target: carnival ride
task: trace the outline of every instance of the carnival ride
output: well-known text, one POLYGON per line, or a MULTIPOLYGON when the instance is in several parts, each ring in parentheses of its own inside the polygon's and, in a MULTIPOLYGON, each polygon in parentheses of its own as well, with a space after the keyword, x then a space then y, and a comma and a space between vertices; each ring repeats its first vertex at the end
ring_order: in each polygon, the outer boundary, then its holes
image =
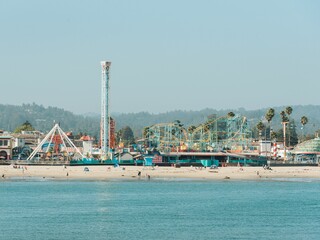
POLYGON ((51 130, 45 137, 38 145, 30 155, 27 159, 27 161, 57 160, 62 161, 69 161, 73 159, 81 159, 85 158, 84 156, 74 144, 63 131, 60 127, 59 124, 55 124, 51 130))
POLYGON ((110 115, 110 111, 109 100, 110 96, 109 92, 110 88, 110 70, 111 62, 105 61, 101 61, 101 67, 102 73, 101 71, 102 76, 101 81, 101 114, 100 133, 101 155, 101 159, 106 159, 110 158, 109 151, 111 147, 110 140, 110 121, 111 123, 110 115))
MULTIPOLYGON (((79 150, 75 145, 62 130, 59 125, 60 124, 55 124, 51 130, 28 157, 27 161, 57 160, 69 162, 73 160, 79 161, 88 160, 79 150)), ((114 147, 114 133, 115 125, 110 116, 109 103, 109 91, 110 87, 109 84, 110 78, 109 73, 111 62, 105 61, 101 61, 101 110, 100 133, 100 153, 101 159, 110 159, 110 148, 114 147)))
POLYGON ((224 150, 241 151, 247 148, 251 140, 251 134, 246 117, 237 115, 233 116, 225 116, 217 117, 215 116, 209 119, 204 123, 196 127, 195 126, 191 126, 186 129, 182 123, 178 120, 171 123, 162 123, 153 125, 145 128, 144 133, 145 139, 146 137, 148 147, 152 148, 153 147, 163 152, 188 151, 195 151, 199 152, 214 151, 216 152, 224 150))

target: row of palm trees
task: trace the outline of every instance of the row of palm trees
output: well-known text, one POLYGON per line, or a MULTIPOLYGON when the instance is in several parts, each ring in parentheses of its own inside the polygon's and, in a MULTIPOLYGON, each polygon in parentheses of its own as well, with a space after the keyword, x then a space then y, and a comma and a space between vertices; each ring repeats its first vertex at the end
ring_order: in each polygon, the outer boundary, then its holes
MULTIPOLYGON (((284 110, 280 112, 281 120, 282 125, 283 123, 284 140, 285 142, 285 131, 289 122, 289 126, 290 124, 290 115, 291 115, 293 111, 292 107, 288 106, 284 110)), ((269 129, 271 129, 271 122, 275 115, 275 111, 273 108, 269 108, 264 116, 269 125, 269 129)), ((259 121, 256 127, 258 129, 259 133, 260 136, 261 134, 261 133, 266 127, 262 121, 259 121)), ((302 116, 300 120, 300 122, 302 126, 302 129, 308 123, 308 119, 306 116, 302 116)), ((272 131, 270 131, 270 133, 269 138, 274 140, 278 137, 276 132, 272 131)), ((289 140, 290 138, 290 130, 289 132, 289 140)), ((265 138, 267 137, 266 135, 265 138)))

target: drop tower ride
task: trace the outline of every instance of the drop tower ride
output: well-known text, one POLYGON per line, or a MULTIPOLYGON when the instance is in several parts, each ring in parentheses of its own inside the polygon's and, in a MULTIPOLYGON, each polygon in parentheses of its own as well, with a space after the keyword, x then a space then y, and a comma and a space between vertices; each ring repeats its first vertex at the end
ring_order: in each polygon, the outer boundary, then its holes
POLYGON ((109 86, 110 77, 109 73, 111 62, 105 61, 101 61, 101 74, 102 72, 101 81, 101 115, 100 138, 101 150, 101 154, 102 158, 108 158, 109 154, 109 149, 110 129, 110 120, 109 99, 109 94, 110 84, 109 86))

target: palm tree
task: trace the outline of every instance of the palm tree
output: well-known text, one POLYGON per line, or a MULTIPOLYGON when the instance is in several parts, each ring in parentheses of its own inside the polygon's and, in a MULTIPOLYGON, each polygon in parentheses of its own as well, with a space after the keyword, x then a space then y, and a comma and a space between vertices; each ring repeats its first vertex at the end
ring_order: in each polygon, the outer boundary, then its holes
POLYGON ((182 127, 183 125, 180 120, 175 120, 174 123, 174 125, 178 127, 182 127))
POLYGON ((148 137, 150 127, 145 127, 143 130, 143 137, 146 138, 148 137))
POLYGON ((273 131, 273 133, 272 131, 270 136, 272 140, 273 139, 276 140, 277 138, 277 133, 273 131))
POLYGON ((286 115, 286 112, 285 111, 281 111, 280 113, 282 121, 283 127, 283 136, 284 140, 283 138, 284 148, 284 160, 286 160, 286 126, 289 121, 289 119, 286 115))
MULTIPOLYGON (((273 108, 269 108, 267 112, 266 111, 265 119, 267 120, 269 127, 269 132, 270 142, 271 140, 271 122, 275 114, 275 110, 273 108)), ((267 127, 265 130, 265 139, 267 140, 266 134, 267 130, 267 127)))
POLYGON ((308 122, 308 118, 306 116, 302 116, 301 119, 301 121, 300 121, 302 125, 303 126, 307 124, 308 122))
POLYGON ((228 118, 231 118, 235 116, 236 115, 232 112, 229 112, 227 115, 228 118))
POLYGON ((289 107, 286 107, 285 111, 287 115, 288 113, 288 116, 290 116, 293 110, 292 107, 288 106, 289 107))
MULTIPOLYGON (((264 125, 262 121, 260 121, 256 126, 257 130, 258 128, 259 134, 259 140, 261 140, 261 133, 265 126, 264 125)), ((260 146, 259 155, 261 152, 261 144, 260 146)))
POLYGON ((188 127, 188 133, 192 134, 193 132, 196 128, 194 125, 192 125, 188 127))
POLYGON ((290 121, 289 120, 287 116, 286 117, 286 112, 284 111, 282 111, 280 112, 282 123, 290 121))
POLYGON ((289 122, 289 132, 288 130, 289 138, 289 148, 291 144, 291 138, 290 140, 291 134, 290 135, 291 129, 291 127, 290 116, 293 110, 292 107, 288 106, 289 107, 286 107, 285 111, 288 116, 289 122))
POLYGON ((261 133, 265 126, 261 120, 256 126, 256 128, 257 128, 259 132, 259 136, 261 136, 261 133))
POLYGON ((210 129, 210 125, 209 124, 205 124, 203 127, 204 132, 208 132, 210 129))
POLYGON ((302 116, 300 121, 302 125, 302 129, 303 131, 304 127, 308 122, 308 118, 306 116, 302 116))
MULTIPOLYGON (((270 108, 267 112, 265 116, 265 118, 268 122, 269 126, 269 129, 271 129, 271 122, 275 114, 275 110, 272 108, 270 108)), ((271 130, 270 132, 270 140, 271 138, 271 130)))

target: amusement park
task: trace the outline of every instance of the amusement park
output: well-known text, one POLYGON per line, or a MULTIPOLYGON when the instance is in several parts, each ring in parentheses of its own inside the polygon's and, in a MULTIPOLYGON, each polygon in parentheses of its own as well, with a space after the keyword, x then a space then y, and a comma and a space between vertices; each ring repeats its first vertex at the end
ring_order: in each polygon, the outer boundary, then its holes
POLYGON ((180 121, 178 120, 172 123, 162 123, 153 125, 144 129, 144 134, 150 147, 154 147, 163 152, 174 152, 176 151, 180 152, 184 151, 193 152, 219 152, 225 150, 241 151, 248 148, 251 135, 251 131, 249 130, 246 117, 241 116, 230 113, 229 115, 220 117, 214 115, 204 123, 196 127, 195 126, 191 126, 186 129, 180 121))
MULTIPOLYGON (((55 123, 52 129, 46 134, 34 136, 34 141, 31 147, 26 146, 25 140, 20 137, 0 135, 0 157, 2 162, 12 163, 12 161, 22 164, 52 164, 75 165, 103 164, 116 166, 120 165, 171 166, 202 166, 207 167, 214 166, 241 165, 259 166, 283 164, 318 164, 320 157, 320 141, 318 137, 298 144, 295 148, 286 145, 286 131, 289 120, 285 112, 281 112, 283 129, 283 141, 276 141, 271 128, 263 125, 260 121, 257 126, 260 135, 258 139, 254 134, 247 117, 230 112, 222 116, 215 114, 209 115, 205 121, 197 125, 188 126, 179 120, 166 123, 159 123, 144 127, 141 139, 136 140, 134 145, 125 146, 117 141, 116 125, 115 121, 110 115, 110 71, 111 61, 101 61, 101 103, 100 136, 98 144, 90 136, 83 136, 79 139, 75 139, 72 133, 63 131, 59 123, 55 123), (263 128, 265 132, 264 139, 261 133, 263 128)), ((274 115, 274 109, 269 109, 266 119, 270 121, 274 115)))

